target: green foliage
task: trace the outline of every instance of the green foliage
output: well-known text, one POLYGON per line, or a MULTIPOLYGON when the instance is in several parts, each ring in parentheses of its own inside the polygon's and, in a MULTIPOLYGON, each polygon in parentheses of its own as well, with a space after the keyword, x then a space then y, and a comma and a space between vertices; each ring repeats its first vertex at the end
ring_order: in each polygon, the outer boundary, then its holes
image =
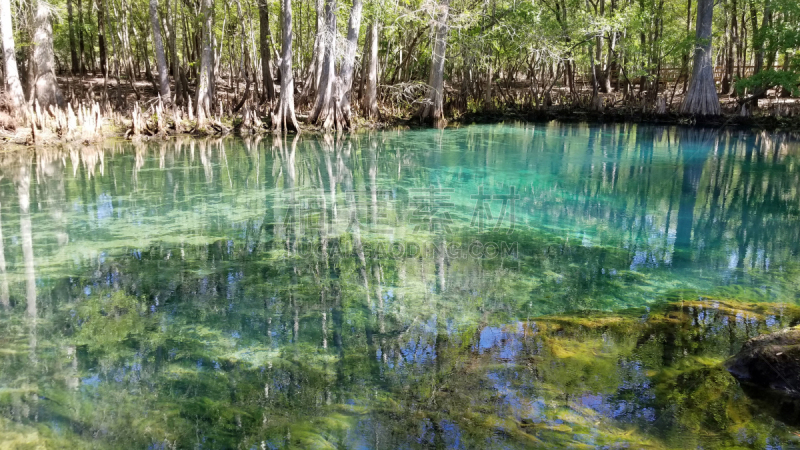
POLYGON ((764 70, 754 75, 736 81, 736 89, 740 96, 747 92, 762 92, 775 87, 780 87, 789 91, 794 95, 800 95, 800 73, 792 71, 774 70, 764 70))

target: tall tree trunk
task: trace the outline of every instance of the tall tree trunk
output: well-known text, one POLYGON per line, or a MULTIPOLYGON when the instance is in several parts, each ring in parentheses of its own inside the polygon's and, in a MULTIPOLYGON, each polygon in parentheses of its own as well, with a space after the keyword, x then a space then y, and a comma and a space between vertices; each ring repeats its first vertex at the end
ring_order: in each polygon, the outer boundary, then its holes
MULTIPOLYGON (((783 56, 783 64, 782 71, 790 71, 790 65, 792 56, 789 50, 785 50, 783 56)), ((792 96, 791 90, 785 87, 781 87, 781 97, 788 98, 792 96)))
POLYGON ((259 0, 258 4, 259 14, 259 33, 262 77, 264 87, 262 100, 272 102, 275 98, 275 90, 273 78, 270 66, 271 56, 269 38, 270 34, 269 25, 269 13, 267 0, 259 0))
POLYGON ((366 75, 366 83, 365 96, 363 101, 364 115, 368 118, 377 118, 379 113, 377 101, 378 62, 378 39, 379 27, 377 18, 374 18, 369 28, 367 38, 369 45, 368 56, 366 75))
POLYGON ((333 122, 335 118, 335 110, 336 103, 334 99, 334 92, 336 80, 335 71, 336 45, 336 0, 326 0, 325 9, 325 27, 324 38, 321 48, 324 53, 322 60, 322 71, 317 91, 317 97, 310 118, 311 123, 318 123, 322 125, 325 130, 332 128, 333 122))
MULTIPOLYGON (((766 56, 765 66, 765 70, 774 70, 777 57, 778 46, 775 43, 775 33, 767 33, 765 45, 769 52, 766 56)), ((767 22, 765 30, 779 30, 783 28, 782 26, 776 27, 773 20, 773 14, 771 6, 768 1, 765 7, 765 13, 764 15, 767 22)))
POLYGON ((735 94, 735 88, 733 81, 737 72, 737 64, 740 51, 740 43, 738 19, 737 2, 736 0, 732 0, 731 5, 730 43, 730 53, 729 57, 730 71, 731 85, 727 94, 735 94))
POLYGON ((3 57, 5 72, 5 87, 13 107, 14 114, 21 116, 27 106, 18 71, 16 59, 15 46, 10 5, 10 0, 0 0, 0 35, 2 35, 3 53, 3 57))
POLYGON ((274 130, 282 130, 285 132, 292 129, 299 132, 299 126, 296 118, 294 106, 294 83, 292 69, 292 9, 291 0, 281 0, 282 38, 282 51, 279 63, 281 74, 281 87, 279 99, 275 112, 272 116, 272 126, 274 130))
POLYGON ((41 106, 45 111, 51 105, 62 106, 64 102, 62 94, 59 88, 54 70, 54 58, 52 25, 51 21, 52 7, 43 0, 38 0, 36 9, 34 41, 34 60, 36 68, 35 96, 41 106))
POLYGON ((312 59, 308 72, 313 73, 313 79, 305 82, 300 98, 300 104, 303 105, 313 96, 318 92, 320 80, 322 75, 324 52, 324 39, 325 23, 324 0, 315 0, 316 20, 316 33, 314 43, 312 59))
MULTIPOLYGON (((604 62, 603 47, 604 38, 601 33, 596 39, 596 52, 595 57, 596 65, 595 74, 598 80, 602 92, 607 93, 611 91, 611 83, 607 76, 607 66, 611 56, 609 54, 606 63, 606 67, 603 66, 604 62)), ((599 0, 599 15, 604 18, 606 15, 605 0, 599 0)), ((611 49, 613 44, 610 42, 614 40, 613 35, 615 31, 611 31, 608 48, 611 49)), ((608 15, 613 15, 613 2, 610 7, 612 12, 608 15)))
POLYGON ((158 83, 159 93, 163 101, 167 102, 171 102, 171 93, 169 81, 169 73, 165 55, 158 13, 158 0, 149 0, 149 10, 150 18, 153 30, 154 44, 158 74, 158 83))
MULTIPOLYGON (((753 74, 757 74, 764 69, 765 52, 764 45, 767 38, 767 31, 770 27, 772 15, 770 0, 765 0, 764 11, 762 17, 762 23, 760 27, 756 29, 755 8, 754 4, 751 0, 751 10, 753 26, 753 44, 755 55, 754 69, 753 74)), ((766 68, 770 69, 773 67, 768 67, 766 68)))
POLYGON ((487 69, 485 82, 483 96, 483 106, 485 110, 490 111, 494 109, 494 104, 492 96, 493 69, 492 52, 491 45, 487 50, 487 69))
POLYGON ((755 56, 753 74, 754 75, 760 72, 762 67, 764 58, 762 30, 758 29, 757 12, 754 0, 749 0, 752 41, 753 52, 755 56))
MULTIPOLYGON (((182 104, 188 98, 188 94, 184 91, 180 73, 180 59, 177 50, 177 35, 178 29, 176 24, 178 17, 178 1, 176 0, 175 3, 175 7, 169 15, 169 19, 171 30, 169 40, 170 49, 172 56, 172 73, 175 84, 176 92, 176 102, 178 105, 182 104)), ((168 11, 171 9, 168 3, 168 11)))
POLYGON ((444 76, 445 54, 447 42, 448 27, 447 23, 449 11, 449 0, 440 0, 438 7, 438 12, 435 27, 435 37, 429 81, 430 88, 429 95, 429 101, 420 108, 419 115, 420 118, 438 125, 443 118, 444 88, 444 76))
POLYGON ((214 0, 201 0, 202 36, 202 43, 200 71, 198 75, 197 90, 197 125, 201 130, 205 127, 207 119, 211 116, 211 105, 213 98, 213 89, 212 85, 215 81, 213 74, 213 51, 212 47, 213 31, 213 16, 214 0))
POLYGON ((98 44, 99 48, 100 68, 104 78, 104 80, 107 80, 108 74, 108 69, 106 45, 106 37, 105 14, 106 9, 105 0, 97 0, 97 5, 98 9, 97 16, 98 44))
POLYGON ((79 50, 79 58, 80 70, 81 74, 85 74, 86 70, 85 59, 84 32, 84 14, 82 6, 82 0, 78 0, 77 4, 78 14, 78 28, 79 50))
MULTIPOLYGON (((683 55, 683 61, 681 75, 684 75, 683 89, 684 94, 688 91, 687 86, 689 75, 688 70, 689 56, 688 52, 683 55)), ((692 5, 692 0, 687 0, 687 22, 686 33, 688 38, 691 29, 692 19, 691 11, 692 5)))
MULTIPOLYGON (((79 71, 79 63, 77 50, 76 45, 74 25, 73 12, 73 0, 68 0, 67 3, 68 16, 69 38, 70 47, 71 63, 71 72, 73 75, 77 75, 79 71)), ((9 18, 10 21, 10 15, 9 18)))
MULTIPOLYGON (((616 55, 615 57, 618 32, 612 31, 609 41, 607 59, 605 69, 603 76, 604 84, 603 89, 605 93, 610 93, 613 91, 612 80, 613 72, 616 65, 616 55)), ((618 73, 617 78, 621 77, 618 73)))
POLYGON ((725 68, 721 88, 722 94, 726 95, 731 93, 733 89, 734 55, 734 38, 735 34, 734 27, 736 23, 735 13, 732 14, 727 4, 725 6, 726 19, 725 42, 725 68))
POLYGON ((594 50, 590 41, 588 49, 588 53, 590 65, 592 86, 592 103, 591 108, 596 111, 600 111, 602 107, 603 98, 599 96, 599 84, 598 73, 600 65, 595 63, 594 54, 594 50))
POLYGON ((714 70, 712 58, 712 43, 711 45, 714 0, 699 0, 697 5, 696 44, 694 52, 693 71, 687 94, 681 106, 681 112, 685 114, 708 115, 720 115, 720 103, 717 95, 714 77, 714 70))
POLYGON ((352 128, 352 114, 351 105, 355 60, 357 50, 359 33, 362 15, 362 0, 353 0, 348 26, 348 30, 343 59, 340 70, 340 80, 341 94, 339 102, 339 110, 341 111, 344 127, 348 128, 352 128))

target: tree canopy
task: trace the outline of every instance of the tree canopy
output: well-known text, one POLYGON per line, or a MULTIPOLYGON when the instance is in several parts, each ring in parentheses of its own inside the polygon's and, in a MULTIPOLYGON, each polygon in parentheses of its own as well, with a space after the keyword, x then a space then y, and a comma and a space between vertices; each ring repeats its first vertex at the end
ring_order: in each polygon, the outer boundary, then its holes
POLYGON ((239 0, 232 2, 209 0, 58 0, 54 2, 1 0, 9 15, 3 14, 4 86, 13 111, 40 103, 41 109, 70 102, 75 109, 82 100, 98 100, 101 109, 128 113, 139 103, 159 95, 201 126, 214 118, 241 116, 248 125, 260 126, 262 119, 281 129, 300 128, 295 115, 326 128, 354 128, 360 114, 377 121, 382 116, 418 116, 431 120, 468 113, 499 110, 562 108, 600 111, 616 106, 660 114, 672 111, 696 114, 751 113, 769 97, 782 106, 768 112, 786 114, 794 108, 800 74, 800 7, 795 0, 513 0, 331 0, 301 1, 239 0))

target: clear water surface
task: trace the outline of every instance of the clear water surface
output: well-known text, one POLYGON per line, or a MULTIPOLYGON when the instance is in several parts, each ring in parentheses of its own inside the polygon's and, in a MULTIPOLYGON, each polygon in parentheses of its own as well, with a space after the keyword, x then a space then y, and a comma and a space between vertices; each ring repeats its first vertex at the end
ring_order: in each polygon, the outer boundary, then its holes
POLYGON ((364 133, 351 136, 107 143, 0 155, 0 441, 12 448, 506 448, 798 448, 796 414, 775 410, 744 391, 721 365, 748 337, 797 323, 800 246, 800 145, 791 135, 624 125, 591 126, 556 124, 471 126, 459 129, 364 133))

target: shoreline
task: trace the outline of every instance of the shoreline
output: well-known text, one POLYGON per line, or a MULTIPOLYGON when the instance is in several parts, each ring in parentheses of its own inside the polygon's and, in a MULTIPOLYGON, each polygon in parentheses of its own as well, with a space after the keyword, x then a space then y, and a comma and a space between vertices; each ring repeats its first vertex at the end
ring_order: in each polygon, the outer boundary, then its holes
MULTIPOLYGON (((676 126, 785 132, 790 133, 800 131, 800 117, 780 117, 773 115, 758 115, 747 117, 731 114, 716 116, 691 116, 674 113, 657 114, 651 113, 636 113, 617 109, 600 112, 581 109, 548 108, 542 109, 467 112, 445 120, 441 128, 446 129, 478 124, 497 124, 506 122, 543 123, 554 121, 566 123, 607 124, 613 123, 620 124, 625 123, 658 126, 676 126)), ((79 126, 65 139, 62 128, 48 126, 54 120, 58 123, 58 118, 53 116, 38 128, 33 139, 31 127, 19 127, 13 132, 0 132, 0 142, 4 150, 14 150, 74 144, 87 145, 109 139, 117 139, 147 141, 181 136, 199 139, 232 135, 238 136, 271 135, 276 133, 265 122, 259 126, 245 127, 241 116, 225 117, 211 122, 207 131, 197 131, 194 121, 180 120, 180 128, 176 131, 174 118, 164 114, 160 120, 157 114, 139 125, 141 131, 136 135, 131 135, 133 119, 123 119, 113 112, 110 118, 101 117, 102 125, 98 128, 96 118, 91 124, 93 128, 88 138, 86 131, 79 126)), ((414 117, 393 116, 376 120, 357 120, 355 129, 344 133, 356 133, 368 130, 426 129, 435 127, 414 117)), ((302 126, 300 134, 326 134, 319 126, 306 124, 307 116, 298 114, 302 126)))

